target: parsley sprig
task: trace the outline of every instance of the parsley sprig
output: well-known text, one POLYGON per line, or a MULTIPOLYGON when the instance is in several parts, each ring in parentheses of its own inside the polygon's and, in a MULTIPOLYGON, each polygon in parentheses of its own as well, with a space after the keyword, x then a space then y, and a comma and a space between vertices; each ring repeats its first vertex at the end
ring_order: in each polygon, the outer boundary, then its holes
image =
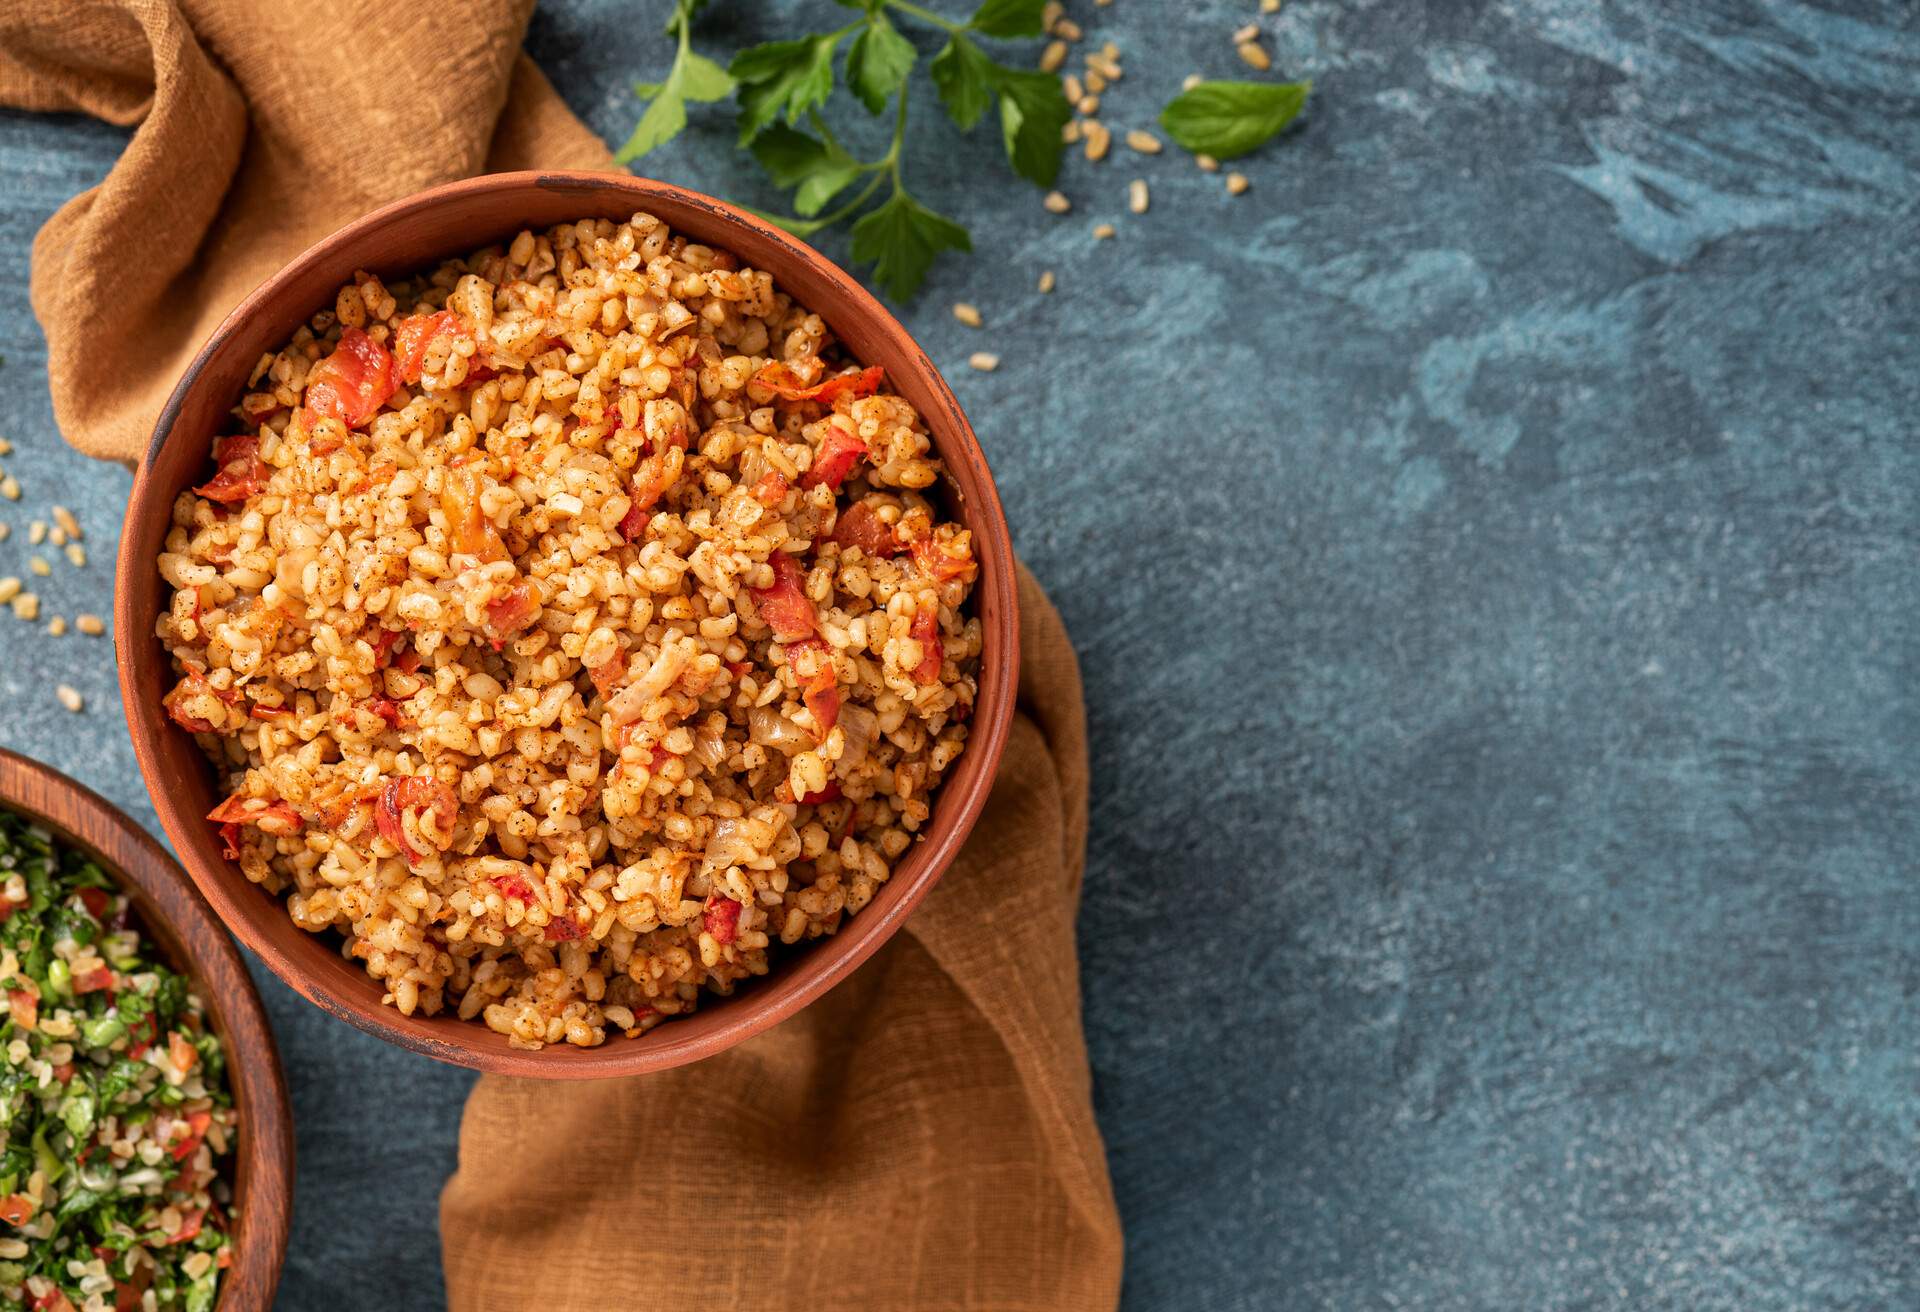
POLYGON ((687 101, 712 101, 736 94, 738 135, 778 188, 791 192, 793 214, 764 216, 803 237, 853 218, 850 248, 855 261, 872 264, 874 279, 900 301, 913 297, 939 253, 972 249, 966 228, 918 201, 907 184, 903 158, 917 48, 896 26, 894 17, 944 33, 946 40, 928 66, 928 74, 949 119, 964 132, 971 130, 997 105, 1005 153, 1014 172, 1044 188, 1055 183, 1063 150, 1062 129, 1073 113, 1056 76, 999 63, 976 40, 1040 37, 1044 0, 984 0, 964 23, 907 0, 836 0, 860 16, 837 29, 763 43, 738 52, 726 69, 691 50, 690 23, 706 0, 678 0, 667 30, 679 40, 675 59, 665 81, 636 88, 651 103, 618 159, 624 163, 643 157, 685 128, 687 101), (862 160, 834 134, 823 113, 840 84, 874 117, 893 109, 891 142, 880 156, 862 160))

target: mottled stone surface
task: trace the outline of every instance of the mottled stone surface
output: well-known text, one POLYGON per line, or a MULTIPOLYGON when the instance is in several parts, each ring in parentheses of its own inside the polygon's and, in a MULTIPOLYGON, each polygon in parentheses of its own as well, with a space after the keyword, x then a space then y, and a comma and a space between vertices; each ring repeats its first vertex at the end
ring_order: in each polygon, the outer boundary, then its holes
MULTIPOLYGON (((1915 415, 1920 412, 1920 30, 1907 3, 1295 0, 1266 24, 1278 67, 1319 81, 1304 127, 1245 164, 1254 188, 1236 201, 1178 154, 1069 166, 1065 219, 996 172, 988 132, 960 144, 924 110, 924 198, 972 225, 979 256, 943 264, 905 321, 953 372, 1000 478, 1019 546, 1067 616, 1086 669, 1097 794, 1081 948, 1098 1109, 1129 1238, 1127 1308, 1789 1308, 1912 1307, 1919 1292, 1916 820, 1915 415), (1152 212, 1126 214, 1125 183, 1152 182, 1152 212), (948 317, 957 298, 983 307, 984 333, 948 317), (981 346, 1005 360, 990 377, 960 367, 981 346)), ((425 1307, 437 1300, 436 1187, 452 1162, 464 1076, 363 1039, 262 976, 295 1090, 302 1164, 284 1307, 425 1307)), ((96 560, 41 587, 54 610, 107 610, 114 528, 129 478, 67 452, 50 425, 41 338, 26 309, 27 239, 54 206, 103 175, 124 138, 92 123, 0 115, 0 421, 27 497, 1 509, 0 574, 25 566, 25 523, 57 497, 83 514, 96 560)), ((0 615, 0 740, 71 770, 150 822, 101 641, 40 638, 0 615), (56 707, 56 676, 88 693, 83 718, 56 707)), ((1128 76, 1106 97, 1108 122, 1143 125, 1189 71, 1240 74, 1228 37, 1253 5, 1075 2, 1092 38, 1122 45, 1128 76)), ((576 109, 617 140, 636 114, 627 83, 662 67, 657 18, 611 1, 551 5, 529 43, 576 109)), ((716 118, 696 112, 695 130, 648 165, 666 178, 766 203, 716 118)), ((771 33, 804 4, 719 0, 702 28, 710 47, 735 23, 771 33)))

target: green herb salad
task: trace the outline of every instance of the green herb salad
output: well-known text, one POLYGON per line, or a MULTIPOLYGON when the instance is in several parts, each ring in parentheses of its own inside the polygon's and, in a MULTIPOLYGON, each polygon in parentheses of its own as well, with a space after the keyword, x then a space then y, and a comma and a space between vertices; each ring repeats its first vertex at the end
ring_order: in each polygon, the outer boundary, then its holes
POLYGON ((0 810, 0 981, 8 1002, 1 1019, 0 1113, 7 1135, 0 1161, 0 1304, 63 1312, 202 1312, 213 1307, 222 1270, 230 1264, 228 1162, 236 1126, 221 1047, 187 978, 164 966, 136 924, 127 898, 98 864, 18 816, 0 810))

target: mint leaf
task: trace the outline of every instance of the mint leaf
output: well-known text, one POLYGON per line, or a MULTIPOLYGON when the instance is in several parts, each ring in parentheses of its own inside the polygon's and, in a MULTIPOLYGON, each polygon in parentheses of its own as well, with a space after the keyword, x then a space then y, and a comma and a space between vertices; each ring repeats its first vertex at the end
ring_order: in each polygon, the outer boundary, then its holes
POLYGON ((818 139, 797 129, 776 123, 768 126, 752 143, 752 152, 774 183, 781 188, 798 188, 793 201, 798 215, 811 217, 863 172, 861 164, 835 143, 818 139))
POLYGON ((1063 151, 1062 130, 1073 114, 1057 76, 1047 73, 996 68, 1004 143, 1008 157, 1016 172, 1041 186, 1051 186, 1057 177, 1063 151))
POLYGON ((1045 0, 984 0, 967 25, 970 29, 992 37, 1009 37, 1039 36, 1043 33, 1042 16, 1045 0))
POLYGON ((964 131, 971 130, 994 101, 994 83, 997 67, 977 45, 966 37, 955 33, 934 59, 929 70, 950 119, 964 131))
POLYGON ((918 203, 904 192, 896 192, 887 202, 862 217, 852 228, 850 252, 856 261, 874 261, 873 278, 895 299, 904 301, 916 294, 934 258, 942 250, 972 251, 968 230, 918 203))
POLYGON ((1312 88, 1310 80, 1295 83, 1203 82, 1175 98, 1160 115, 1160 123, 1179 144, 1195 154, 1208 154, 1220 159, 1231 159, 1256 149, 1288 125, 1300 113, 1312 88))
POLYGON ((916 49, 893 25, 884 13, 876 10, 870 16, 868 24, 856 37, 849 50, 846 63, 846 78, 851 89, 872 113, 879 114, 906 80, 917 58, 916 49))
POLYGON ((641 157, 679 134, 687 123, 685 106, 687 101, 708 102, 722 99, 733 91, 733 81, 717 63, 682 47, 666 80, 658 84, 637 84, 636 92, 650 99, 650 103, 629 139, 615 156, 617 162, 626 163, 641 157))
POLYGON ((764 43, 737 53, 727 71, 739 85, 739 143, 745 145, 784 112, 789 123, 796 121, 805 111, 824 102, 833 91, 833 56, 843 33, 832 33, 792 40, 764 43))

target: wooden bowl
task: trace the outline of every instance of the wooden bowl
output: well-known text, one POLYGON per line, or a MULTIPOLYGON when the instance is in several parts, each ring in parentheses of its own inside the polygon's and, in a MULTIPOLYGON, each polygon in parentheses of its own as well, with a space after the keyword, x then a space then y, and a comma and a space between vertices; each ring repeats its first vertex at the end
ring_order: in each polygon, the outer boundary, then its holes
POLYGON ((788 1017, 840 981, 892 935, 952 861, 985 803, 1010 727, 1019 662, 1014 559, 1004 516, 986 460, 959 405, 935 367, 894 318, 852 278, 816 252, 767 223, 705 195, 624 174, 519 172, 446 184, 379 209, 316 244, 248 297, 213 334, 168 400, 136 477, 119 550, 115 626, 121 685, 137 756, 161 820, 192 878, 234 933, 302 996, 368 1032, 430 1057, 489 1072, 555 1079, 601 1078, 663 1069, 712 1055, 788 1017), (980 572, 972 603, 985 635, 970 743, 935 797, 932 820, 878 895, 835 934, 779 958, 770 974, 634 1040, 617 1037, 592 1050, 557 1044, 535 1052, 519 1049, 475 1020, 403 1015, 380 1001, 383 989, 331 939, 295 927, 280 900, 254 886, 224 856, 205 814, 218 802, 211 770, 192 738, 164 715, 160 700, 175 680, 155 631, 164 589, 155 565, 179 491, 205 479, 212 439, 231 429, 230 413, 261 355, 277 350, 360 269, 397 278, 516 234, 580 218, 626 219, 644 209, 691 238, 733 251, 823 318, 854 360, 884 366, 892 385, 918 408, 948 469, 947 511, 972 531, 980 572))
POLYGON ((0 805, 37 821, 67 843, 93 857, 128 892, 141 924, 170 966, 193 979, 227 1055, 229 1079, 240 1120, 234 1160, 234 1263, 222 1278, 218 1312, 248 1312, 271 1305, 288 1240, 295 1149, 286 1086, 266 1014, 240 953, 210 908, 166 852, 143 829, 94 792, 56 770, 0 748, 0 805))

